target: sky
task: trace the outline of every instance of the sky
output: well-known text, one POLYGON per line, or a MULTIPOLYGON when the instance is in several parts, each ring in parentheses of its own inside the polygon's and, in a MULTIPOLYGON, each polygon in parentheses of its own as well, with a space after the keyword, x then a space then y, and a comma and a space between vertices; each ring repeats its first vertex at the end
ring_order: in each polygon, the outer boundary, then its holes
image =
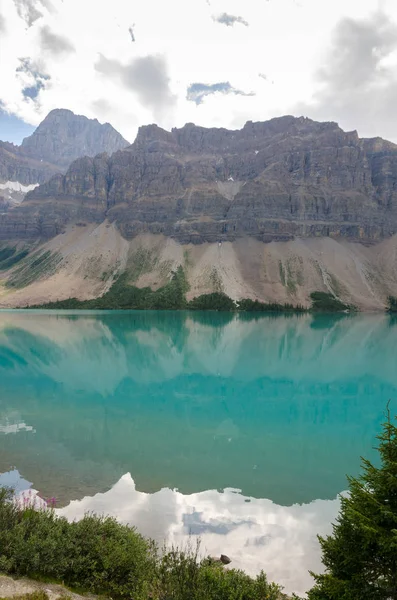
POLYGON ((241 128, 247 120, 260 121, 286 114, 338 122, 344 130, 357 130, 361 137, 381 136, 397 142, 397 0, 173 0, 113 0, 109 3, 92 0, 0 0, 0 139, 18 142, 54 108, 66 108, 102 122, 109 122, 131 143, 140 125, 155 123, 167 129, 183 126, 187 122, 208 127, 241 128))
POLYGON ((13 115, 5 112, 0 109, 0 139, 4 141, 9 141, 16 144, 19 144, 23 138, 28 136, 34 131, 35 127, 27 123, 13 115))

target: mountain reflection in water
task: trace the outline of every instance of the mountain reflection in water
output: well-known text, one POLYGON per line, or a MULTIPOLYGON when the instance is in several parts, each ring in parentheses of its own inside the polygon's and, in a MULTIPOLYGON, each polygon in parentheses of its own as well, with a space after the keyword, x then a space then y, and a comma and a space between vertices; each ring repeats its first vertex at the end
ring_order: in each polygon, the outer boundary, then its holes
POLYGON ((210 489, 238 488, 249 497, 268 498, 281 505, 333 498, 346 487, 345 475, 358 473, 360 455, 370 456, 388 398, 397 398, 396 339, 394 321, 385 315, 358 315, 350 318, 326 316, 260 317, 214 313, 151 312, 97 313, 18 312, 0 312, 0 469, 4 471, 14 465, 45 495, 55 495, 64 502, 109 489, 124 473, 132 472, 139 489, 150 493, 166 487, 188 494, 210 489))

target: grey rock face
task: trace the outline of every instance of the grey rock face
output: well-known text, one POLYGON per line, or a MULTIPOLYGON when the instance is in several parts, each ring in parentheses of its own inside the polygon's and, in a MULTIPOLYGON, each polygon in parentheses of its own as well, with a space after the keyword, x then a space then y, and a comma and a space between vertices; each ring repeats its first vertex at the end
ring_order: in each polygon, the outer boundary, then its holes
POLYGON ((141 128, 134 144, 109 156, 104 154, 75 161, 64 176, 58 175, 28 194, 23 206, 14 209, 0 220, 0 237, 53 235, 71 221, 100 222, 106 218, 117 223, 123 235, 128 238, 142 232, 161 233, 175 238, 185 244, 229 240, 248 235, 265 241, 290 239, 294 237, 331 236, 371 243, 397 232, 397 146, 380 138, 368 140, 359 138, 356 132, 343 132, 336 123, 319 123, 307 119, 287 116, 260 123, 248 122, 241 130, 207 129, 190 124, 168 132, 154 125, 141 128))
MULTIPOLYGON (((7 142, 0 142, 0 184, 6 182, 18 182, 26 186, 43 183, 58 172, 65 172, 72 161, 79 157, 86 155, 93 156, 102 152, 112 152, 128 146, 128 142, 109 124, 102 125, 96 120, 91 120, 85 117, 76 115, 68 110, 59 109, 51 111, 31 136, 24 139, 21 147, 7 142)), ((2 202, 2 211, 13 205, 8 202, 2 202)))
POLYGON ((75 115, 72 111, 64 109, 56 109, 51 111, 37 128, 32 135, 24 139, 21 146, 23 154, 30 157, 57 165, 62 170, 67 168, 73 160, 85 155, 92 156, 104 152, 112 153, 130 145, 109 123, 101 124, 95 119, 89 119, 85 116, 75 115))
POLYGON ((47 180, 59 170, 57 166, 52 164, 29 157, 24 154, 19 147, 9 143, 0 141, 0 182, 4 182, 9 181, 18 182, 24 185, 30 185, 39 183, 43 183, 47 180))

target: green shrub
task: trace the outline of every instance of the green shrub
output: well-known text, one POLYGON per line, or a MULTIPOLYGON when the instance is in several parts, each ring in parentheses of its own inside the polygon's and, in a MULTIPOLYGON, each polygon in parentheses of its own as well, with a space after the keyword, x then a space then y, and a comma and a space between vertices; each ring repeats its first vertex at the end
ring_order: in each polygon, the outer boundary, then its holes
POLYGON ((188 303, 188 308, 192 310, 206 310, 229 311, 233 311, 237 308, 235 304, 231 298, 225 294, 221 292, 212 292, 214 293, 204 294, 196 297, 188 303))
MULTIPOLYGON (((215 566, 210 565, 200 568, 199 576, 197 600, 278 600, 280 597, 280 587, 274 584, 269 584, 267 580, 266 575, 262 572, 254 579, 249 576, 242 571, 233 569, 225 570, 219 565, 215 566)), ((187 596, 184 597, 188 600, 187 596)))
POLYGON ((121 310, 134 309, 140 310, 155 309, 165 309, 172 310, 185 308, 186 304, 185 294, 188 290, 188 284, 182 267, 180 265, 172 275, 171 280, 164 286, 155 291, 152 290, 148 287, 144 288, 140 288, 128 284, 126 274, 121 275, 104 295, 95 299, 83 301, 73 298, 32 307, 33 308, 68 309, 117 309, 121 310))
MULTIPOLYGON (((78 522, 68 522, 65 518, 56 516, 52 509, 37 509, 32 504, 14 503, 11 492, 0 488, 0 570, 11 575, 24 576, 61 582, 77 590, 107 595, 116 599, 132 598, 140 600, 276 600, 281 597, 279 586, 267 582, 266 576, 262 573, 255 579, 238 570, 226 570, 218 562, 208 558, 200 561, 198 547, 193 551, 189 546, 184 550, 173 549, 160 553, 153 541, 145 539, 132 527, 120 524, 113 518, 88 514, 78 522)), ((47 600, 40 597, 31 600, 47 600)))
POLYGON ((75 298, 53 302, 47 304, 31 306, 30 308, 103 310, 109 309, 130 310, 175 310, 186 309, 198 311, 204 311, 208 310, 230 312, 256 312, 302 313, 308 311, 303 306, 299 305, 271 303, 264 303, 257 300, 245 299, 235 302, 223 292, 215 292, 201 295, 187 302, 186 296, 189 286, 182 265, 178 267, 172 274, 171 280, 164 286, 155 291, 148 287, 142 289, 127 283, 127 274, 121 275, 104 295, 96 299, 81 301, 75 298))
POLYGON ((397 298, 393 296, 388 296, 387 307, 387 312, 392 313, 397 313, 397 298))
POLYGON ((300 305, 294 305, 286 303, 285 304, 273 303, 264 303, 257 300, 243 299, 238 302, 239 310, 249 312, 307 312, 307 309, 300 305))
POLYGON ((171 281, 165 286, 154 292, 150 290, 149 299, 148 297, 150 308, 155 309, 178 309, 185 308, 186 304, 186 300, 185 295, 189 288, 182 266, 178 266, 177 270, 173 272, 171 281))
POLYGON ((0 270, 5 270, 10 268, 16 264, 28 255, 29 251, 25 249, 17 253, 16 252, 16 248, 7 247, 0 250, 0 270))
POLYGON ((345 304, 329 293, 321 292, 314 292, 310 294, 312 301, 312 310, 322 312, 341 312, 346 311, 353 310, 353 307, 345 304))
POLYGON ((175 600, 183 600, 185 597, 194 600, 198 591, 199 581, 200 563, 198 554, 199 546, 197 545, 194 551, 189 545, 184 552, 174 548, 169 551, 165 551, 159 564, 155 588, 157 597, 175 600))
POLYGON ((8 259, 15 254, 16 250, 16 247, 5 247, 1 249, 0 250, 0 263, 3 261, 8 259))
POLYGON ((112 518, 87 515, 80 521, 70 523, 64 518, 56 516, 53 510, 38 510, 32 506, 20 507, 11 501, 9 493, 0 489, 0 564, 3 571, 12 575, 46 578, 63 582, 72 587, 96 593, 105 593, 118 598, 132 597, 147 598, 147 586, 153 580, 156 564, 156 553, 153 543, 144 539, 135 529, 118 523, 112 518))
POLYGON ((174 548, 164 554, 159 564, 155 597, 162 600, 278 600, 282 598, 280 586, 268 582, 265 574, 261 572, 255 579, 240 570, 232 569, 224 569, 220 563, 208 557, 199 561, 199 545, 194 549, 188 546, 186 550, 182 551, 174 548))
POLYGON ((10 268, 22 260, 29 254, 29 250, 22 250, 22 251, 15 255, 3 261, 0 265, 1 270, 5 270, 10 268))

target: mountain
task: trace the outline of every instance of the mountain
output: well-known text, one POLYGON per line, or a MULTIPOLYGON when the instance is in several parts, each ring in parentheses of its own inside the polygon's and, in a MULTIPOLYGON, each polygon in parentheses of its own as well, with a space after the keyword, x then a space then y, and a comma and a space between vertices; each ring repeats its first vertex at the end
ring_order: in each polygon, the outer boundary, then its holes
POLYGON ((28 191, 47 180, 56 173, 66 171, 73 160, 85 155, 92 156, 104 152, 112 153, 128 146, 128 142, 109 124, 100 124, 96 119, 92 120, 64 109, 54 109, 48 115, 31 135, 24 139, 20 147, 7 142, 0 142, 0 211, 20 203, 28 191))
MULTIPOLYGON (((70 268, 76 247, 86 248, 90 261, 83 265, 85 249, 74 271, 75 296, 92 297, 107 290, 113 279, 105 276, 126 269, 134 273, 133 280, 138 285, 160 286, 166 282, 173 268, 181 263, 189 272, 190 295, 211 291, 225 291, 233 298, 248 297, 266 300, 308 303, 310 291, 326 291, 364 308, 382 308, 388 294, 397 295, 396 249, 397 213, 397 145, 379 138, 361 140, 355 132, 345 132, 334 122, 320 123, 301 117, 286 116, 265 122, 249 122, 240 130, 198 127, 192 124, 166 131, 155 125, 141 127, 133 144, 110 155, 105 153, 76 159, 64 174, 58 174, 29 193, 22 205, 0 216, 0 239, 4 243, 40 244, 59 253, 56 274, 67 259, 70 268), (92 237, 102 240, 103 249, 92 237)), ((73 289, 58 287, 59 298, 73 295, 73 289)), ((43 142, 40 156, 47 158, 48 142, 43 142)))
MULTIPOLYGON (((80 158, 71 165, 65 175, 57 175, 31 193, 24 207, 8 218, 23 223, 18 234, 27 237, 51 236, 73 219, 100 223, 106 218, 117 223, 123 235, 129 238, 141 232, 162 233, 184 243, 231 241, 247 234, 263 241, 292 239, 296 237, 327 236, 372 242, 385 238, 395 232, 397 227, 397 146, 380 139, 370 140, 360 139, 356 132, 345 133, 334 123, 319 123, 303 118, 283 117, 263 123, 248 123, 239 131, 200 128, 191 124, 168 132, 154 125, 141 128, 134 144, 111 156, 99 155, 93 158, 80 158)), ((5 222, 0 228, 0 238, 8 236, 5 222)))
POLYGON ((64 109, 56 109, 51 111, 32 134, 23 140, 21 147, 23 154, 34 159, 54 164, 63 171, 76 159, 83 156, 93 156, 106 152, 110 154, 126 147, 130 144, 108 123, 100 124, 97 119, 89 119, 85 116, 75 115, 72 111, 64 109))

